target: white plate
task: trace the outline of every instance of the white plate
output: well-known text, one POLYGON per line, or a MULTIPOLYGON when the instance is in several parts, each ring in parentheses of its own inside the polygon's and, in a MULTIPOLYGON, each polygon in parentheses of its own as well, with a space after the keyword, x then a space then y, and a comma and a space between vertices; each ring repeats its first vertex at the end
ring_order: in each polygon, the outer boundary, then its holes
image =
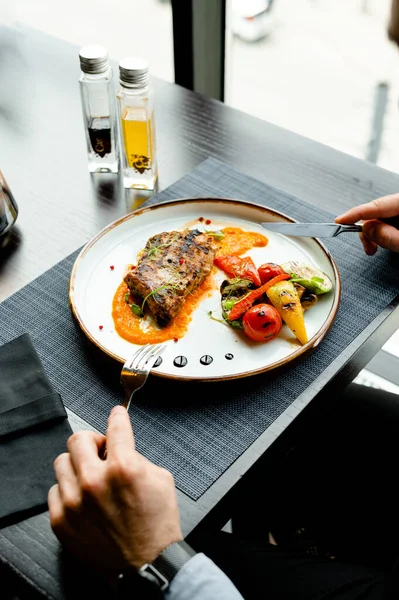
MULTIPOLYGON (((138 210, 112 223, 96 235, 82 250, 76 260, 71 273, 69 291, 70 306, 83 332, 96 346, 119 362, 124 362, 138 346, 128 342, 116 333, 111 313, 113 296, 123 277, 127 264, 136 262, 136 256, 150 237, 163 231, 179 229, 190 226, 200 217, 211 220, 211 229, 234 226, 266 235, 269 240, 267 247, 253 249, 248 252, 257 266, 265 262, 283 263, 292 259, 317 266, 329 276, 334 284, 333 291, 319 297, 318 303, 304 314, 309 343, 301 347, 285 324, 276 339, 266 343, 251 342, 243 333, 210 319, 208 315, 209 310, 216 316, 220 316, 220 294, 217 289, 210 298, 205 298, 195 311, 186 335, 176 343, 169 340, 160 365, 152 370, 152 374, 179 380, 224 380, 249 376, 278 367, 314 349, 330 329, 338 308, 340 296, 340 282, 336 264, 327 250, 318 240, 310 238, 295 238, 266 231, 259 223, 263 221, 294 221, 290 217, 257 204, 231 199, 180 199, 138 210), (174 366, 176 356, 186 356, 187 363, 185 367, 174 366), (199 361, 204 354, 213 357, 212 364, 204 365, 199 361), (234 356, 229 361, 225 356, 229 354, 234 356)), ((220 272, 220 281, 226 278, 220 272)))

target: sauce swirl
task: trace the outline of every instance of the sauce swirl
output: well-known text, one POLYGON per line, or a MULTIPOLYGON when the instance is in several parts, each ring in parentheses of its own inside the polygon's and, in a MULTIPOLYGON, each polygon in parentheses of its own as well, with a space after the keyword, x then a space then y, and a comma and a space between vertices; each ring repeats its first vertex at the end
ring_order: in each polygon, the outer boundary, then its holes
POLYGON ((221 239, 216 241, 217 247, 216 256, 227 256, 232 255, 239 256, 254 247, 265 247, 268 243, 268 239, 265 235, 255 232, 244 231, 240 228, 234 227, 227 227, 221 230, 224 235, 221 239))
MULTIPOLYGON (((194 311, 198 305, 205 297, 210 296, 215 287, 213 273, 211 273, 193 293, 188 295, 187 299, 180 312, 170 325, 160 328, 150 314, 145 312, 145 318, 140 318, 134 315, 125 300, 125 295, 129 292, 127 284, 123 281, 118 287, 114 296, 112 306, 112 315, 114 322, 116 332, 124 339, 132 343, 140 345, 160 343, 168 340, 182 338, 186 333, 194 311)), ((133 300, 140 306, 142 302, 138 299, 133 300)))
MULTIPOLYGON (((173 339, 177 340, 184 336, 192 319, 192 314, 205 297, 210 297, 215 288, 214 276, 216 271, 215 266, 212 272, 193 293, 189 294, 182 309, 171 324, 164 328, 160 328, 147 310, 143 318, 136 317, 125 300, 125 296, 129 291, 127 284, 123 280, 115 292, 112 304, 112 315, 116 331, 120 337, 132 343, 140 345, 160 343, 173 339)), ((215 240, 217 248, 216 255, 240 255, 254 247, 265 247, 268 242, 267 236, 254 232, 248 232, 236 227, 228 227, 221 230, 224 235, 220 240, 215 240)), ((132 300, 140 306, 142 302, 139 298, 132 300)))

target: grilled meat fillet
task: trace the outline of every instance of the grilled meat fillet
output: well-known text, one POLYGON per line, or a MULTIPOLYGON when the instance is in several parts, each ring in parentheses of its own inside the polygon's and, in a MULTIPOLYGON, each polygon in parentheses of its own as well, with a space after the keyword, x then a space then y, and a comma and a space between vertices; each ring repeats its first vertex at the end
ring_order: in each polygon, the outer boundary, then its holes
POLYGON ((195 229, 191 230, 163 232, 149 239, 139 260, 136 269, 128 272, 124 279, 132 293, 143 299, 147 297, 146 304, 160 326, 166 326, 175 318, 181 309, 188 294, 197 289, 211 271, 215 253, 215 249, 212 238, 195 229))

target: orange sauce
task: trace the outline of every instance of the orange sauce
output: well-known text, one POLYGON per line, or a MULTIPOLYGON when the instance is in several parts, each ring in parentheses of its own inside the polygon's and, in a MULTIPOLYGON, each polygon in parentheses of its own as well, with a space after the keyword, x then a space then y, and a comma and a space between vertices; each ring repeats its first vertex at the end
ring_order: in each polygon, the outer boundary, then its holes
POLYGON ((232 255, 239 256, 254 247, 265 247, 268 242, 268 238, 260 233, 243 231, 242 229, 234 227, 226 227, 220 231, 224 233, 224 237, 220 240, 215 240, 218 247, 215 255, 222 256, 227 256, 232 255))
MULTIPOLYGON (((147 343, 160 343, 172 339, 182 338, 186 333, 194 311, 203 299, 210 296, 215 287, 214 277, 215 267, 213 272, 208 276, 195 292, 189 294, 180 312, 171 324, 163 328, 159 328, 151 318, 143 319, 134 315, 125 300, 125 294, 129 292, 126 282, 122 281, 115 293, 112 305, 112 314, 116 332, 124 339, 134 344, 143 345, 147 343)), ((216 255, 241 255, 253 247, 263 247, 267 245, 268 241, 267 237, 258 233, 244 231, 240 228, 228 227, 221 230, 225 236, 220 240, 215 240, 217 247, 216 255)), ((141 306, 142 300, 136 298, 135 303, 141 306)))
MULTIPOLYGON (((143 319, 134 315, 125 300, 125 294, 129 291, 127 284, 123 281, 118 287, 113 299, 112 308, 112 314, 116 331, 122 338, 132 343, 142 345, 149 343, 160 343, 171 339, 182 338, 186 333, 194 311, 203 298, 210 295, 215 288, 213 274, 211 273, 193 293, 189 294, 180 312, 171 324, 161 329, 157 327, 153 321, 148 319, 143 327, 143 319)), ((142 301, 138 300, 134 301, 140 306, 142 301)))

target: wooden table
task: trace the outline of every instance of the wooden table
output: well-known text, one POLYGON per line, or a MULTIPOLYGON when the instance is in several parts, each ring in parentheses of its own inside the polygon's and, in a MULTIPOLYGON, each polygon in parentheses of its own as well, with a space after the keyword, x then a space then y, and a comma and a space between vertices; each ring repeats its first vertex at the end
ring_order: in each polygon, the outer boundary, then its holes
MULTIPOLYGON (((0 301, 8 297, 87 241, 104 226, 132 209, 132 197, 125 193, 118 176, 101 175, 93 176, 88 173, 78 85, 78 48, 38 32, 23 30, 13 35, 19 48, 19 55, 6 48, 8 69, 0 69, 0 89, 7 91, 15 106, 0 106, 0 166, 19 204, 20 212, 16 227, 0 247, 0 301)), ((272 125, 172 84, 155 80, 156 116, 159 159, 159 189, 163 189, 210 156, 216 157, 265 182, 337 214, 354 205, 388 193, 399 191, 399 176, 272 125)), ((267 430, 196 503, 180 492, 179 497, 183 530, 189 541, 201 527, 222 526, 229 519, 232 507, 253 477, 284 449, 304 422, 317 412, 317 393, 321 387, 336 390, 354 378, 399 326, 398 302, 394 302, 337 358, 314 388, 307 391, 307 399, 299 398, 275 425, 267 430)), ((49 527, 48 513, 45 513, 0 530, 0 554, 6 575, 15 577, 14 583, 21 598, 33 591, 40 596, 59 599, 76 596, 76 582, 61 558, 59 546, 49 527)), ((70 413, 73 428, 86 427, 85 423, 70 413)))

